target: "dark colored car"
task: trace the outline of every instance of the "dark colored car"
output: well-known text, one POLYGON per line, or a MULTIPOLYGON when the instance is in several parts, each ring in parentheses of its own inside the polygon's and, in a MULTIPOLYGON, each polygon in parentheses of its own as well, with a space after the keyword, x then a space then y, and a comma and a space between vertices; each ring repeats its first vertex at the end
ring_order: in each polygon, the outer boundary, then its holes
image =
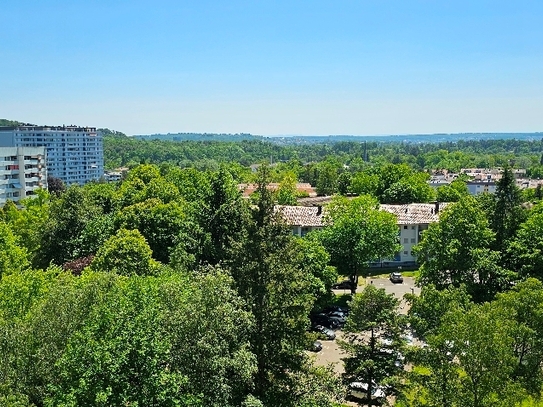
POLYGON ((321 313, 319 314, 314 314, 310 315, 310 318, 312 325, 321 325, 328 328, 332 329, 336 329, 340 327, 341 323, 338 319, 329 317, 328 315, 321 313))
POLYGON ((312 331, 321 333, 322 334, 329 340, 333 340, 337 337, 334 331, 324 326, 320 325, 314 325, 311 329, 312 331))
POLYGON ((343 281, 332 285, 332 289, 346 289, 350 290, 352 288, 352 284, 350 280, 345 280, 343 281))
POLYGON ((390 273, 390 281, 393 283, 403 283, 403 277, 401 273, 399 272, 392 272, 394 273, 390 273))
POLYGON ((319 341, 315 341, 312 346, 311 351, 316 352, 320 352, 322 349, 322 343, 319 341))
POLYGON ((334 312, 326 314, 329 318, 338 322, 340 326, 342 326, 346 323, 347 317, 347 315, 341 312, 337 311, 334 312))
POLYGON ((333 305, 326 307, 323 311, 323 313, 328 314, 336 312, 339 312, 345 315, 348 315, 349 313, 349 309, 344 307, 341 307, 337 305, 333 305))

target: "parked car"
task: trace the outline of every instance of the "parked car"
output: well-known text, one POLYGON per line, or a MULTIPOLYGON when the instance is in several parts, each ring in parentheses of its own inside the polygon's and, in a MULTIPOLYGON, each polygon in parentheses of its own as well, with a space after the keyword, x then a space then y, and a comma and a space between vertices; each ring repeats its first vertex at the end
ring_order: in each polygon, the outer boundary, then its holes
POLYGON ((349 309, 345 307, 341 307, 337 305, 333 305, 326 307, 323 311, 323 313, 328 314, 335 312, 339 312, 345 315, 348 315, 349 313, 349 309))
POLYGON ((327 314, 326 315, 331 319, 337 320, 340 325, 344 325, 346 322, 347 316, 344 314, 338 311, 334 311, 336 312, 332 312, 327 314))
MULTIPOLYGON (((367 400, 368 383, 365 383, 356 381, 350 383, 348 387, 348 395, 353 398, 360 400, 367 400)), ((371 400, 382 400, 386 398, 386 394, 381 386, 377 386, 375 383, 372 385, 371 400)))
POLYGON ((315 325, 321 325, 328 328, 332 329, 336 329, 340 327, 341 323, 338 319, 334 318, 322 313, 318 313, 320 314, 314 314, 310 315, 310 319, 312 324, 315 325))
POLYGON ((352 282, 349 280, 345 280, 338 283, 332 285, 332 289, 346 289, 350 290, 352 286, 352 282))
POLYGON ((322 343, 319 341, 315 341, 312 346, 311 351, 316 352, 320 352, 322 349, 322 343))
POLYGON ((333 340, 336 338, 336 334, 333 330, 321 325, 315 325, 311 328, 313 332, 318 332, 322 334, 329 340, 333 340))
POLYGON ((394 273, 390 273, 390 281, 393 283, 403 283, 403 277, 401 273, 399 272, 392 272, 394 273))

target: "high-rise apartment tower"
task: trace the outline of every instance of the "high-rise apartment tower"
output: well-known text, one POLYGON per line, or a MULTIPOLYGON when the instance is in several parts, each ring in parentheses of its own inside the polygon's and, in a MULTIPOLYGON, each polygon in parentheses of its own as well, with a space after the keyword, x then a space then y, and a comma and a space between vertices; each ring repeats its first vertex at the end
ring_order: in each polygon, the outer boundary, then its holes
POLYGON ((99 179, 104 174, 103 142, 101 134, 93 127, 63 126, 49 126, 20 125, 16 126, 0 127, 0 146, 11 147, 46 147, 46 162, 48 175, 59 178, 69 185, 76 183, 81 185, 93 180, 99 179))

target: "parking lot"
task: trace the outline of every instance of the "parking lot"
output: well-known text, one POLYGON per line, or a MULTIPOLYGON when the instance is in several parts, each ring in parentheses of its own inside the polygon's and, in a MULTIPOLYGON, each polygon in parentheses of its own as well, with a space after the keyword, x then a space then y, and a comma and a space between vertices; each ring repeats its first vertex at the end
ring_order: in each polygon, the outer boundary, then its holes
MULTIPOLYGON (((394 284, 387 278, 367 278, 363 285, 357 286, 357 293, 362 292, 364 288, 365 284, 372 284, 379 288, 384 288, 387 293, 393 294, 402 301, 400 306, 402 313, 407 313, 407 305, 403 300, 404 294, 411 293, 420 294, 420 288, 415 287, 415 283, 414 278, 408 277, 404 277, 403 283, 394 284)), ((339 374, 344 372, 342 360, 343 353, 339 348, 337 344, 337 340, 342 338, 342 333, 339 329, 336 333, 336 340, 321 340, 322 346, 322 350, 314 355, 317 364, 322 365, 327 365, 332 364, 335 371, 339 374)), ((350 290, 334 290, 334 293, 339 295, 344 294, 350 294, 350 290)), ((357 402, 347 401, 343 404, 350 406, 359 406, 357 402)))
MULTIPOLYGON (((315 355, 317 364, 324 365, 333 364, 334 368, 337 373, 343 373, 343 365, 341 359, 343 355, 337 344, 337 339, 341 339, 342 335, 342 331, 336 331, 336 340, 332 341, 328 340, 322 340, 323 350, 315 355)), ((414 278, 405 277, 403 283, 399 284, 394 284, 387 278, 367 278, 365 284, 372 284, 379 288, 384 288, 387 293, 394 294, 397 298, 402 299, 404 294, 409 293, 420 294, 420 288, 414 286, 414 278)), ((333 290, 337 294, 349 294, 351 290, 333 290)), ((402 301, 401 306, 401 313, 407 313, 407 308, 405 302, 402 301)), ((356 292, 362 292, 364 285, 359 285, 356 292)))

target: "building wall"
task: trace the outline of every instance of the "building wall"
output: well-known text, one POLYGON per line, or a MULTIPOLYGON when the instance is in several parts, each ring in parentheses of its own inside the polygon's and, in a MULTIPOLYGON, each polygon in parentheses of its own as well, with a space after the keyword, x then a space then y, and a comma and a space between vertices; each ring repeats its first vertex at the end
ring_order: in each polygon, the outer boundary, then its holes
POLYGON ((47 180, 46 151, 45 147, 34 147, 30 148, 16 147, 0 147, 0 206, 4 205, 8 200, 16 202, 27 197, 34 195, 36 190, 42 188, 47 190, 47 180))
MULTIPOLYGON (((376 262, 372 262, 372 266, 379 266, 384 264, 389 265, 398 264, 411 264, 416 262, 416 258, 413 253, 413 247, 421 241, 422 232, 428 228, 428 224, 410 224, 408 225, 398 225, 399 229, 398 233, 399 243, 403 246, 393 259, 383 259, 376 262)), ((314 230, 320 229, 322 227, 291 225, 292 231, 294 235, 301 237, 314 230)))
POLYGON ((496 191, 496 186, 495 182, 492 181, 488 182, 475 182, 471 181, 466 183, 468 190, 471 195, 478 195, 484 193, 490 193, 494 194, 496 191))
POLYGON ((67 184, 84 184, 90 181, 99 179, 104 173, 103 143, 101 134, 97 132, 95 128, 89 127, 64 126, 60 127, 33 126, 20 126, 11 128, 0 128, 0 145, 10 145, 14 147, 31 147, 46 146, 48 174, 61 179, 67 184))

